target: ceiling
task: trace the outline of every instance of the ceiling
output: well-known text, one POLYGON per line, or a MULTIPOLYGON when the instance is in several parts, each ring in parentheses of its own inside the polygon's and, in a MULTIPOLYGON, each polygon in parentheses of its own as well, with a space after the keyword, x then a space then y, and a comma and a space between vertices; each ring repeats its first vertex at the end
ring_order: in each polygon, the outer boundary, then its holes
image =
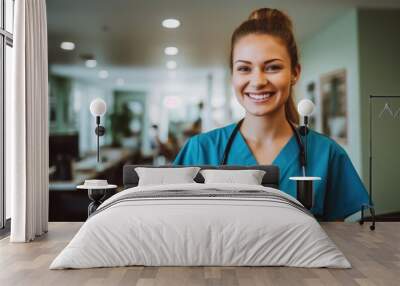
POLYGON ((47 0, 48 31, 49 43, 49 63, 85 69, 81 55, 93 55, 98 62, 98 68, 147 69, 164 69, 168 56, 164 56, 163 49, 167 46, 177 46, 180 52, 175 58, 178 63, 178 69, 199 69, 228 66, 229 44, 231 33, 248 15, 252 10, 262 7, 273 7, 286 11, 293 20, 297 39, 301 42, 320 30, 349 9, 355 7, 400 7, 400 1, 378 0, 337 0, 333 1, 313 0, 171 0, 68 0, 47 0), (182 26, 175 30, 166 29, 161 26, 161 21, 166 18, 178 18, 182 26), (59 48, 61 41, 73 41, 76 45, 75 51, 64 51, 59 48))

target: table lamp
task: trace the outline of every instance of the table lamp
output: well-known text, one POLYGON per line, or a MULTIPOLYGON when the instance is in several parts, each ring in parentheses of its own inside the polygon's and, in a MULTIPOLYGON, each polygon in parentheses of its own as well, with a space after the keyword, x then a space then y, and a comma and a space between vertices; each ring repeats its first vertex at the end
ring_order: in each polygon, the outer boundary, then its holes
MULTIPOLYGON (((308 123, 309 117, 313 112, 314 108, 314 104, 311 100, 307 99, 304 99, 299 102, 298 106, 298 110, 299 114, 303 117, 303 123, 304 125, 300 127, 300 132, 305 138, 304 147, 306 161, 307 159, 307 143, 308 123)), ((305 169, 303 166, 303 176, 306 176, 305 169)))
POLYGON ((302 166, 302 170, 303 176, 297 177, 290 177, 289 179, 297 182, 296 198, 308 209, 312 208, 314 204, 313 181, 320 180, 322 179, 320 177, 316 177, 306 176, 307 154, 307 146, 308 124, 309 116, 313 113, 314 107, 314 103, 308 99, 304 99, 299 102, 298 106, 298 110, 299 114, 303 117, 303 124, 300 128, 300 134, 305 137, 304 148, 304 165, 302 166))
POLYGON ((105 133, 105 127, 101 126, 100 123, 100 117, 104 115, 106 111, 107 107, 106 102, 100 98, 96 98, 91 102, 90 107, 90 111, 92 115, 96 118, 96 122, 97 126, 95 130, 95 134, 97 135, 97 162, 101 161, 100 160, 100 156, 99 154, 100 152, 99 141, 99 137, 104 135, 105 133))

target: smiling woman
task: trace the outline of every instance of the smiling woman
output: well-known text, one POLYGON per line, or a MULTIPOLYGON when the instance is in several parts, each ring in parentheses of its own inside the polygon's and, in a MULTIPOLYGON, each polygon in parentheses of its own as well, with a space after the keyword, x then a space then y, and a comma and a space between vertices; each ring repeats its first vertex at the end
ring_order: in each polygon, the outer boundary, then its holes
POLYGON ((231 52, 231 60, 232 82, 238 102, 245 108, 246 114, 241 130, 249 146, 259 163, 270 164, 289 140, 293 133, 290 123, 298 124, 299 116, 294 106, 292 87, 299 76, 300 70, 297 47, 293 34, 291 20, 283 13, 275 9, 260 9, 253 12, 248 19, 238 27, 232 35, 231 52), (264 152, 269 146, 270 152, 264 152))
MULTIPOLYGON (((301 69, 299 63, 297 45, 293 35, 292 22, 286 14, 276 9, 264 8, 254 11, 234 32, 231 39, 231 51, 230 64, 232 75, 232 83, 237 100, 245 110, 245 116, 238 124, 234 124, 192 137, 179 153, 174 163, 178 165, 218 165, 222 164, 235 165, 277 165, 280 170, 280 178, 279 189, 295 197, 296 190, 295 181, 289 181, 289 177, 301 174, 301 166, 299 158, 300 145, 296 137, 299 115, 295 107, 292 90, 299 78, 301 69)), ((360 210, 362 205, 368 202, 367 193, 346 152, 334 141, 328 137, 310 130, 308 137, 307 169, 309 174, 323 178, 315 183, 314 194, 314 206, 311 210, 315 216, 330 220, 342 219, 360 210)))
MULTIPOLYGON (((293 104, 293 99, 287 100, 291 94, 291 84, 294 78, 298 77, 300 68, 298 64, 292 71, 291 66, 291 59, 283 43, 278 39, 269 35, 263 35, 251 34, 240 39, 235 45, 233 60, 234 60, 232 75, 233 84, 238 101, 243 105, 250 115, 257 116, 271 114, 272 111, 279 111, 284 118, 285 114, 285 103, 289 104, 293 104), (270 104, 262 104, 267 102, 268 100, 270 104)), ((289 115, 294 122, 298 122, 298 115, 295 113, 289 115)))
POLYGON ((238 101, 244 106, 247 111, 259 112, 264 113, 258 104, 256 110, 249 106, 249 111, 244 105, 247 103, 245 99, 252 99, 249 103, 254 102, 261 103, 266 99, 274 95, 278 95, 278 99, 274 99, 277 104, 268 107, 273 110, 278 109, 282 112, 286 113, 286 117, 292 122, 298 124, 299 117, 295 107, 291 89, 300 75, 300 65, 298 59, 298 52, 296 43, 293 34, 291 20, 283 13, 275 9, 267 9, 255 10, 249 17, 249 19, 241 24, 235 31, 232 36, 231 44, 230 63, 233 84, 238 101))

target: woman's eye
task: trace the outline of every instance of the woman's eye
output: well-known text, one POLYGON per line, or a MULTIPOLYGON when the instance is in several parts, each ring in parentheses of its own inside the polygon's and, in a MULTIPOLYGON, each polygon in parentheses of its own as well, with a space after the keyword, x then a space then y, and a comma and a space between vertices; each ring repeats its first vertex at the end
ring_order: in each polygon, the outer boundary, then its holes
POLYGON ((268 66, 264 69, 268 72, 276 72, 282 69, 282 67, 278 65, 271 65, 269 66, 268 66))
POLYGON ((244 66, 239 66, 238 68, 237 66, 237 71, 242 72, 247 72, 251 70, 250 67, 244 66))

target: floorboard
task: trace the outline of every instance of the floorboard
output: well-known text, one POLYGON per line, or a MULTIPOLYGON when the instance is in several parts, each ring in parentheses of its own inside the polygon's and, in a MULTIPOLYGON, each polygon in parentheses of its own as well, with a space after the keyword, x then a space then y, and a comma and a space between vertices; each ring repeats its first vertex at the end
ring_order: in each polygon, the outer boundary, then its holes
POLYGON ((128 267, 73 270, 49 270, 48 267, 57 254, 62 250, 78 230, 82 224, 77 222, 67 223, 55 222, 49 224, 49 232, 31 243, 10 243, 8 238, 0 239, 0 285, 5 286, 28 285, 32 286, 39 285, 105 285, 172 286, 188 285, 209 286, 221 285, 234 286, 296 285, 310 286, 315 285, 372 285, 381 286, 399 285, 398 281, 400 270, 400 222, 385 222, 377 223, 376 231, 369 231, 368 224, 362 225, 347 223, 321 223, 324 229, 343 252, 352 264, 353 269, 315 269, 280 267, 128 267))

